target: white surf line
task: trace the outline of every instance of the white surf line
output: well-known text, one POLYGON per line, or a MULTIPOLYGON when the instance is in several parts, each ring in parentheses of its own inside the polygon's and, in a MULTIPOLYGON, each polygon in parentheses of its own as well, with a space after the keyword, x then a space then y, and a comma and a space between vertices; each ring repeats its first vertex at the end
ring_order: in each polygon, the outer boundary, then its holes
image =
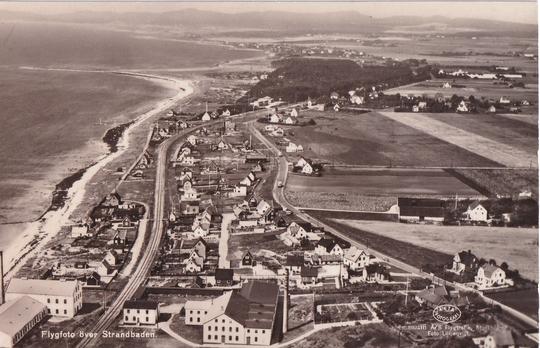
MULTIPOLYGON (((7 262, 5 269, 9 270, 5 276, 8 281, 16 274, 29 259, 41 251, 48 242, 59 233, 62 227, 71 225, 70 216, 84 199, 86 185, 96 173, 112 161, 120 156, 127 150, 132 130, 146 120, 172 107, 182 99, 193 93, 192 80, 181 80, 168 77, 154 75, 131 73, 125 75, 141 78, 164 80, 172 83, 172 88, 177 89, 177 94, 157 103, 153 109, 137 117, 132 125, 125 130, 118 144, 116 152, 106 154, 98 158, 97 162, 86 170, 80 180, 76 181, 68 191, 64 206, 59 210, 47 212, 40 220, 30 224, 23 233, 24 237, 14 243, 7 252, 8 255, 21 255, 17 258, 6 258, 7 262), (39 242, 31 245, 38 236, 42 238, 39 242)), ((74 69, 36 68, 34 70, 51 70, 81 72, 114 72, 112 71, 99 71, 74 69)), ((119 71, 115 73, 124 73, 119 71)))
POLYGON ((537 168, 537 160, 536 156, 508 145, 487 138, 472 132, 466 131, 418 113, 376 111, 381 115, 427 134, 481 156, 509 167, 528 168, 537 168))

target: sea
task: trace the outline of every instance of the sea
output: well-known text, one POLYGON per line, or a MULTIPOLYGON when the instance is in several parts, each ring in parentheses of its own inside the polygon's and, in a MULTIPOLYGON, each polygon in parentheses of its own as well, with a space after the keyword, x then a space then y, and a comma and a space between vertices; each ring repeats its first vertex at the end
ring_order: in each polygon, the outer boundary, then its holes
POLYGON ((213 66, 229 61, 257 56, 262 52, 234 49, 229 47, 176 40, 140 36, 124 31, 78 25, 28 22, 2 22, 0 26, 0 250, 8 245, 17 235, 16 223, 35 221, 48 207, 55 184, 72 173, 84 167, 108 150, 102 139, 107 129, 132 120, 153 102, 172 96, 176 92, 149 81, 119 74, 94 72, 116 70, 127 71, 168 70, 213 66))

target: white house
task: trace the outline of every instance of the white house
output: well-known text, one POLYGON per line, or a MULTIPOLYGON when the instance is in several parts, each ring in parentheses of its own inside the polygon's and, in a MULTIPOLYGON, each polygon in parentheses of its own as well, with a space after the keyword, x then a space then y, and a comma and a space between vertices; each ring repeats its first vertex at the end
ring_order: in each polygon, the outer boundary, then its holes
POLYGON ((307 231, 301 226, 296 222, 292 221, 287 228, 287 231, 290 235, 298 240, 309 237, 308 236, 307 231))
POLYGON ((230 116, 231 114, 230 110, 228 109, 226 109, 226 110, 222 112, 221 116, 230 116))
POLYGON ((468 206, 466 213, 465 213, 468 220, 475 221, 484 222, 488 221, 488 212, 486 208, 478 201, 474 202, 468 206))
POLYGON ((305 166, 305 165, 309 163, 304 157, 300 157, 300 159, 296 162, 295 167, 299 167, 301 168, 305 166))
POLYGON ((196 136, 192 134, 187 137, 187 141, 193 146, 197 145, 197 138, 196 136))
POLYGON ((297 123, 298 121, 296 119, 289 116, 285 119, 284 123, 288 125, 293 125, 297 123))
POLYGON ((209 113, 207 112, 205 112, 202 117, 201 120, 204 121, 210 121, 211 119, 211 117, 209 113))
POLYGON ((370 264, 370 255, 363 250, 360 250, 354 246, 345 251, 343 262, 350 269, 354 271, 355 270, 361 269, 365 267, 370 264))
POLYGON ((504 96, 502 96, 501 98, 500 96, 499 103, 502 104, 510 104, 511 102, 509 98, 504 96))
POLYGON ((452 88, 452 86, 449 82, 445 82, 444 84, 443 82, 442 88, 446 89, 451 88, 452 88))
POLYGON ((295 143, 291 142, 290 141, 286 148, 286 152, 288 153, 292 153, 299 152, 303 151, 303 147, 300 145, 296 145, 295 143))
POLYGON ((24 296, 28 296, 38 301, 46 306, 50 315, 71 318, 82 308, 82 287, 79 281, 48 280, 34 279, 28 279, 12 278, 6 293, 6 300, 14 300, 24 296))
POLYGON ((281 122, 281 118, 275 113, 270 116, 269 121, 271 123, 279 123, 281 122))
POLYGON ((469 111, 467 106, 464 100, 462 100, 459 104, 457 108, 456 107, 456 112, 467 112, 469 111))
POLYGON ((0 347, 12 347, 16 344, 36 325, 41 322, 43 318, 47 315, 47 308, 44 304, 37 300, 28 296, 22 296, 22 297, 12 300, 0 305, 0 347))
POLYGON ((364 97, 358 95, 354 95, 350 97, 350 102, 353 104, 359 105, 364 104, 364 97))
POLYGON ((311 175, 313 172, 313 167, 310 163, 306 163, 302 168, 301 172, 304 174, 311 175))
POLYGON ((229 149, 229 145, 222 139, 221 139, 217 146, 218 146, 219 151, 220 150, 225 150, 229 149))
POLYGON ((159 317, 159 303, 151 301, 135 300, 129 300, 124 303, 123 310, 123 325, 157 325, 159 317))
POLYGON ((247 194, 247 188, 246 186, 236 185, 229 195, 231 197, 245 197, 247 194))
POLYGON ((290 113, 290 116, 294 117, 298 117, 298 112, 296 108, 293 108, 290 113))
POLYGON ((475 277, 475 282, 479 287, 484 288, 491 288, 489 287, 504 285, 506 282, 506 274, 500 267, 493 265, 489 264, 485 264, 479 268, 476 276, 475 277))
POLYGON ((78 225, 72 226, 71 233, 71 237, 74 238, 81 238, 90 237, 93 235, 89 231, 88 225, 84 224, 86 225, 78 225))
POLYGON ((258 214, 263 215, 264 215, 270 211, 271 210, 271 206, 265 200, 261 200, 256 207, 258 214))

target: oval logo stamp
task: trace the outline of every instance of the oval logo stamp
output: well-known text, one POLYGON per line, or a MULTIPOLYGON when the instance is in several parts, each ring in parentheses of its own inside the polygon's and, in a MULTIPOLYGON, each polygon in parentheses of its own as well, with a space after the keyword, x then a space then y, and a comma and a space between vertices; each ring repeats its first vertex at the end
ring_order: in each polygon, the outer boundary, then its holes
POLYGON ((460 309, 456 306, 451 304, 443 304, 445 305, 440 305, 434 308, 433 313, 433 317, 438 321, 445 324, 452 323, 456 321, 461 317, 461 313, 460 309))

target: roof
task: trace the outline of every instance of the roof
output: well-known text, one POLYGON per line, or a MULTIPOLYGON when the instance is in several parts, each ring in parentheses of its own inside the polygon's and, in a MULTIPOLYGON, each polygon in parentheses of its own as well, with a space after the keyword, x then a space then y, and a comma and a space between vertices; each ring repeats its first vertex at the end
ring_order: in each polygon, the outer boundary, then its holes
POLYGON ((481 206, 485 209, 479 201, 476 201, 472 203, 468 206, 468 210, 473 210, 479 206, 481 206))
POLYGON ((243 285, 242 289, 237 293, 233 293, 227 306, 224 314, 228 316, 244 326, 249 328, 266 329, 272 329, 277 306, 279 291, 279 287, 275 282, 255 281, 251 281, 243 285))
POLYGON ((444 217, 444 209, 441 207, 419 207, 407 206, 401 207, 400 205, 400 216, 414 216, 433 217, 437 217, 441 218, 444 217))
POLYGON ((300 274, 301 274, 301 277, 317 277, 318 275, 318 268, 314 267, 306 267, 302 266, 300 274))
POLYGON ((291 255, 287 255, 286 264, 286 266, 303 266, 305 261, 304 259, 304 255, 302 254, 293 254, 291 255))
POLYGON ((436 288, 428 288, 421 291, 416 294, 416 296, 434 305, 438 305, 447 302, 446 296, 448 296, 448 294, 445 287, 438 287, 436 288))
POLYGON ((129 300, 124 303, 123 309, 146 309, 157 310, 158 308, 158 303, 153 301, 139 300, 129 300))
POLYGON ((233 280, 233 277, 234 273, 232 269, 217 268, 215 271, 215 279, 218 280, 233 280))
POLYGON ((345 253, 344 257, 349 260, 356 262, 361 255, 365 253, 364 251, 354 246, 350 247, 345 253))
POLYGON ((408 206, 411 207, 435 207, 442 208, 444 205, 444 201, 438 199, 434 199, 412 198, 407 198, 399 197, 398 200, 398 205, 400 208, 408 206))
POLYGON ((12 278, 6 293, 24 294, 31 295, 67 296, 69 297, 73 296, 78 285, 78 281, 43 280, 39 279, 28 279, 12 278))
POLYGON ((24 296, 7 302, 0 306, 0 331, 12 337, 17 333, 21 331, 23 327, 29 323, 40 313, 46 310, 46 306, 38 301, 28 296, 24 296))
POLYGON ((484 265, 480 267, 484 269, 484 276, 488 278, 491 278, 492 274, 498 269, 499 269, 499 267, 494 265, 488 264, 484 264, 484 265))
POLYGON ((334 239, 328 238, 321 238, 318 242, 317 246, 321 246, 325 248, 327 252, 329 252, 334 248, 337 243, 334 239))
POLYGON ((462 251, 458 253, 458 256, 460 260, 460 263, 470 267, 471 266, 478 261, 477 257, 473 254, 472 254, 470 250, 466 251, 462 251))

